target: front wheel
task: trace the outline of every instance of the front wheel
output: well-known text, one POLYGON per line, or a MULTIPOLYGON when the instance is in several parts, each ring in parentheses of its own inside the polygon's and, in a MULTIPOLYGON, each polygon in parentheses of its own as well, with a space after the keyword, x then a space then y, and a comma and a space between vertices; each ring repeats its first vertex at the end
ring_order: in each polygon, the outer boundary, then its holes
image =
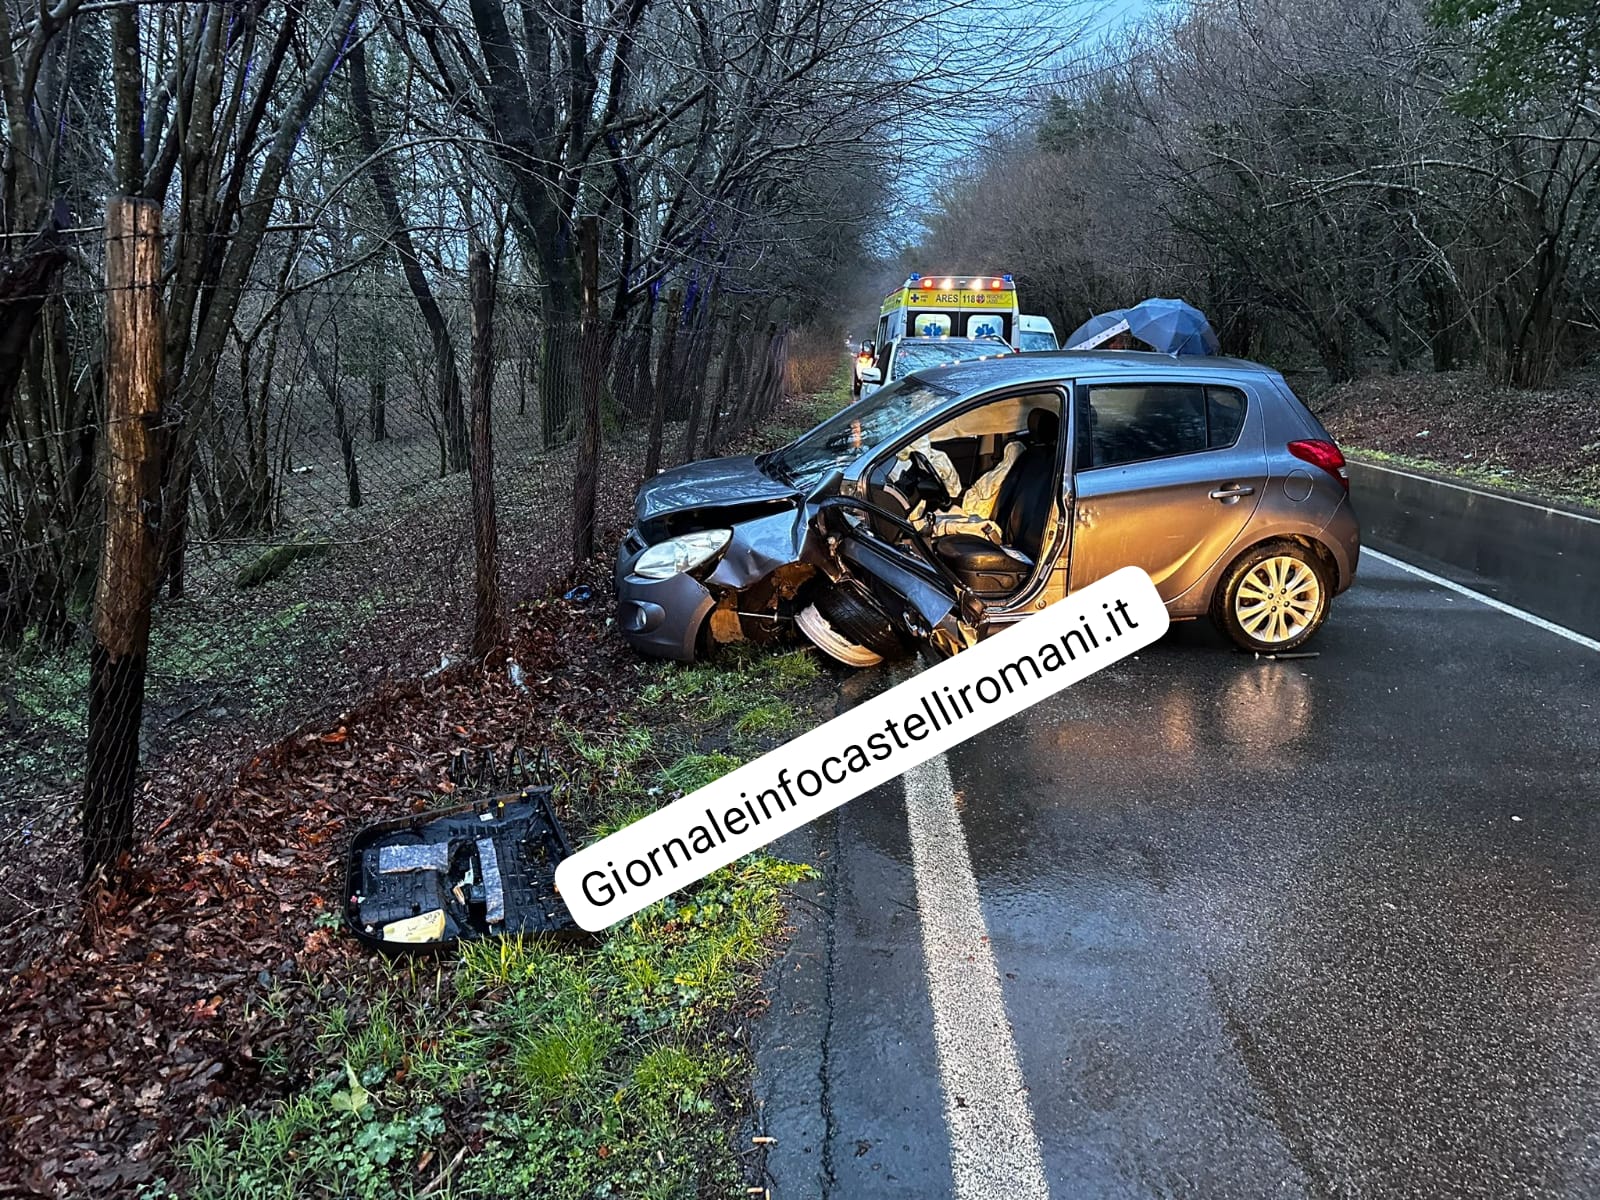
POLYGON ((835 584, 825 585, 816 595, 814 601, 797 614, 796 621, 800 629, 819 649, 844 665, 861 668, 904 657, 907 650, 897 631, 867 590, 854 580, 843 580, 835 584))
POLYGON ((1295 542, 1277 541, 1257 546, 1243 555, 1227 569, 1212 603, 1212 618, 1221 630, 1242 649, 1266 653, 1294 650, 1312 637, 1326 619, 1332 591, 1324 565, 1308 550, 1295 542))

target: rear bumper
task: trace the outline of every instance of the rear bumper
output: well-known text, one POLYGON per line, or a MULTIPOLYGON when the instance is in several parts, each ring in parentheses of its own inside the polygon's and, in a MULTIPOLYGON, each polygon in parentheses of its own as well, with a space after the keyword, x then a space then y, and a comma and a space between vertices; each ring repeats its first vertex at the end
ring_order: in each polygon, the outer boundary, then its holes
POLYGON ((643 550, 631 550, 626 543, 619 552, 616 570, 617 622, 624 639, 642 654, 690 663, 696 659, 700 631, 715 602, 710 592, 698 581, 688 575, 678 574, 665 579, 652 579, 633 575, 632 568, 643 550))
POLYGON ((1320 533, 1319 539, 1329 550, 1335 560, 1338 576, 1335 594, 1345 591, 1353 583, 1360 556, 1360 526, 1350 499, 1344 497, 1320 533))

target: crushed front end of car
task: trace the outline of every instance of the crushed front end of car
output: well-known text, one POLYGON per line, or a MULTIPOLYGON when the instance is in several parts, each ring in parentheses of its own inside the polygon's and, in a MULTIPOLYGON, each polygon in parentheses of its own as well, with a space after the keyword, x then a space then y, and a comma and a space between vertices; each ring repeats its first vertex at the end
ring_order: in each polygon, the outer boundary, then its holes
POLYGON ((636 499, 636 523, 622 541, 616 566, 617 620, 624 637, 643 654, 689 662, 714 646, 749 640, 769 640, 782 635, 795 616, 797 601, 816 568, 806 560, 809 534, 805 496, 799 488, 763 471, 756 457, 699 461, 664 473, 644 485, 636 499))

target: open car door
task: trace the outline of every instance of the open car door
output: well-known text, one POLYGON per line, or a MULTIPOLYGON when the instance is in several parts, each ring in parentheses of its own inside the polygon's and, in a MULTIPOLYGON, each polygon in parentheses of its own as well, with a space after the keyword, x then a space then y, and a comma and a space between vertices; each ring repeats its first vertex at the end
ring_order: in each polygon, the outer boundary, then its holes
POLYGON ((992 394, 907 431, 897 444, 855 469, 844 494, 822 499, 813 517, 833 587, 824 587, 799 623, 802 630, 827 653, 851 665, 868 665, 895 652, 898 637, 911 636, 947 655, 963 650, 996 628, 1015 621, 1065 593, 1069 530, 1064 431, 1059 428, 1065 389, 1033 389, 992 394), (904 475, 892 468, 897 459, 907 463, 904 475))
POLYGON ((894 655, 896 638, 906 635, 927 642, 944 655, 955 653, 978 640, 988 612, 985 603, 941 562, 931 544, 915 526, 889 511, 849 497, 835 497, 822 501, 814 518, 840 575, 833 588, 826 590, 800 620, 801 629, 824 651, 850 665, 865 666, 894 655), (903 535, 893 542, 880 534, 888 526, 903 535), (870 652, 866 657, 851 649, 852 645, 870 652))

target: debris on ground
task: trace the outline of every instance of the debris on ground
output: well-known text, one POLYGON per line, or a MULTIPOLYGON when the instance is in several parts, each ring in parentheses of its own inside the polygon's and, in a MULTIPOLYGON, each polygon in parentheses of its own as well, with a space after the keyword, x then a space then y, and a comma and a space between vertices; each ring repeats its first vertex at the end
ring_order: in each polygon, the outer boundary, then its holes
POLYGON ((366 826, 355 835, 347 855, 344 917, 351 932, 366 945, 383 950, 449 950, 462 941, 494 936, 577 936, 580 932, 555 889, 555 869, 573 850, 553 807, 553 788, 544 786, 430 813, 399 817, 366 826))
MULTIPOLYGON (((601 638, 589 613, 560 603, 531 605, 519 614, 510 648, 528 670, 563 682, 527 697, 501 673, 461 665, 410 684, 390 685, 372 699, 320 727, 306 728, 256 753, 228 787, 185 794, 143 839, 123 890, 91 903, 80 927, 54 929, 47 950, 10 973, 0 1004, 8 1045, 0 1085, 0 1120, 11 1144, 0 1166, 0 1194, 127 1195, 179 1141, 197 1134, 235 1103, 270 1099, 276 1083, 261 1071, 264 1056, 283 1052, 310 1014, 260 1003, 269 986, 313 975, 336 985, 370 971, 366 949, 339 929, 347 841, 361 824, 432 809, 458 789, 451 761, 460 751, 478 773, 495 773, 486 751, 506 761, 555 744, 562 727, 605 730, 636 687, 637 661, 619 640, 601 638)), ((596 796, 571 795, 562 817, 584 828, 596 796)), ((304 989, 279 988, 293 999, 304 989)))

